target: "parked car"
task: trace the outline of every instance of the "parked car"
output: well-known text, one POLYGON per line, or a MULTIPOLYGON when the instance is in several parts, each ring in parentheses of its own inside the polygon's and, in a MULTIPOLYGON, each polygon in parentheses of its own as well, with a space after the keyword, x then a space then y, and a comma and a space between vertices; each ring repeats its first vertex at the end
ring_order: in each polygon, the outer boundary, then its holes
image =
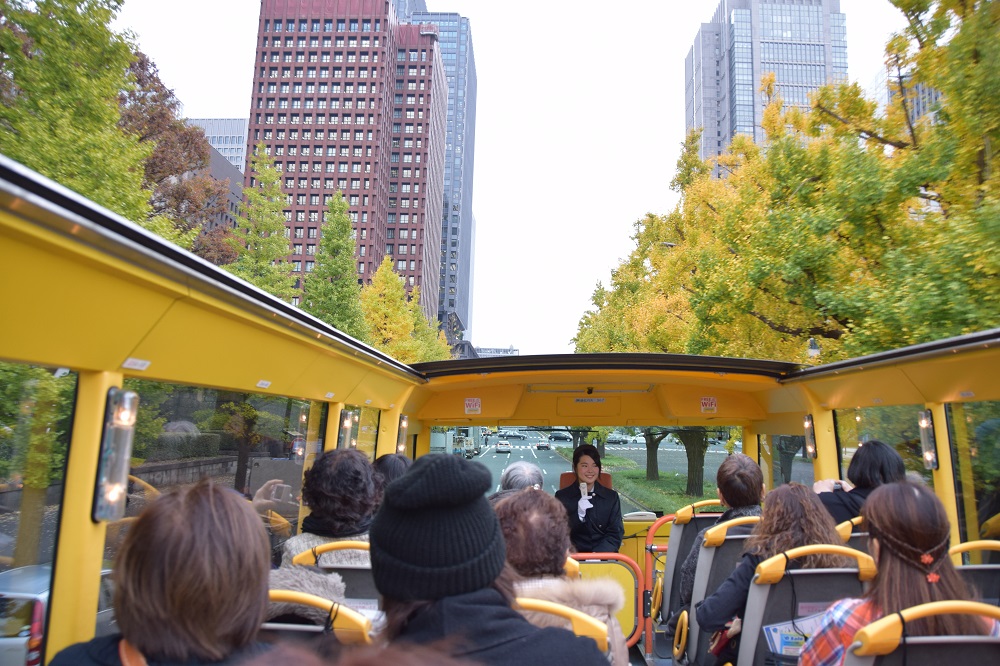
POLYGON ((607 437, 605 441, 606 444, 623 444, 628 442, 628 436, 621 433, 615 432, 611 432, 607 437))
POLYGON ((505 431, 501 432, 499 436, 508 439, 519 439, 523 440, 527 439, 527 435, 522 432, 518 431, 505 431))
POLYGON ((512 447, 509 441, 505 440, 499 440, 496 445, 496 452, 499 453, 508 453, 508 454, 512 452, 512 447))
MULTIPOLYGON (((41 654, 53 567, 49 564, 26 566, 0 572, 0 666, 22 666, 41 663, 41 654)), ((98 637, 116 632, 112 603, 113 593, 109 570, 102 570, 95 632, 98 637)))
POLYGON ((574 437, 568 432, 559 430, 550 432, 548 439, 553 442, 558 441, 568 442, 572 442, 574 437))

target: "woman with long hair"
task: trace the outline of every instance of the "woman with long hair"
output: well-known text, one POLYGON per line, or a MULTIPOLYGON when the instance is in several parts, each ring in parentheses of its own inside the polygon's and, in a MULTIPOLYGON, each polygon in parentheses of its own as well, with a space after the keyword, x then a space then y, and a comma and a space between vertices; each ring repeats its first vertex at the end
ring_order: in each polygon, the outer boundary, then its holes
MULTIPOLYGON (((907 483, 893 483, 879 486, 860 509, 869 533, 871 553, 877 564, 877 573, 862 598, 842 599, 829 608, 822 623, 824 628, 811 637, 802 649, 799 664, 805 666, 831 666, 841 663, 858 630, 873 621, 913 606, 936 601, 975 599, 975 594, 956 571, 948 554, 950 527, 943 505, 930 489, 922 485, 907 483)), ((944 635, 1000 635, 1000 626, 994 621, 967 615, 941 615, 907 622, 906 629, 909 636, 944 635)))
MULTIPOLYGON (((766 495, 760 522, 756 524, 745 544, 743 557, 735 570, 714 593, 698 605, 696 611, 700 630, 710 632, 724 629, 736 618, 742 619, 745 612, 748 592, 758 564, 769 557, 796 547, 814 544, 843 545, 833 520, 814 493, 807 487, 797 483, 789 483, 772 490, 766 495)), ((793 564, 801 568, 820 568, 844 566, 846 561, 842 556, 819 553, 795 560, 793 564)), ((726 655, 735 664, 735 641, 731 640, 726 655)))

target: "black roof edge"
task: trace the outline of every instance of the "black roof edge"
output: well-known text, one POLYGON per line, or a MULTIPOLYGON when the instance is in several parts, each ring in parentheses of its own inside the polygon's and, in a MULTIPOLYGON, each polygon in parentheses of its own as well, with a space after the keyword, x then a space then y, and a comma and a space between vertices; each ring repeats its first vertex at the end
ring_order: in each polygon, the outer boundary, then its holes
POLYGON ((787 382, 814 378, 881 365, 890 365, 927 358, 1000 346, 1000 327, 983 331, 917 344, 846 360, 800 369, 780 381, 787 382))
POLYGON ((415 363, 412 367, 429 378, 453 375, 548 370, 600 370, 605 369, 671 371, 681 370, 714 373, 727 373, 762 376, 781 379, 800 368, 798 364, 787 362, 751 359, 655 353, 596 353, 588 354, 528 355, 415 363))
POLYGON ((220 288, 271 312, 275 312, 333 340, 381 364, 392 368, 415 379, 423 379, 411 367, 331 326, 319 319, 295 307, 162 238, 121 216, 99 205, 80 194, 28 168, 0 153, 0 194, 23 198, 28 204, 65 218, 67 214, 90 223, 105 236, 137 247, 154 258, 174 265, 215 288, 220 288))

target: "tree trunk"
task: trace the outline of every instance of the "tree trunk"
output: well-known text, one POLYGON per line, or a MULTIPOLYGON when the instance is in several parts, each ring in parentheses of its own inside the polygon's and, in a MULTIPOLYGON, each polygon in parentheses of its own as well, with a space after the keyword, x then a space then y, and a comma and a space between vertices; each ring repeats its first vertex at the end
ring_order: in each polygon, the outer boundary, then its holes
POLYGON ((247 437, 241 437, 237 443, 237 449, 238 455, 234 483, 234 487, 240 492, 248 495, 249 491, 247 484, 247 474, 249 466, 249 462, 250 444, 247 437))
POLYGON ((661 438, 651 442, 651 438, 647 437, 646 440, 646 480, 651 481, 659 481, 658 464, 658 448, 661 438))
POLYGON ((683 430, 676 433, 685 448, 687 460, 687 482, 685 494, 695 497, 701 497, 704 493, 704 472, 705 456, 708 446, 705 430, 683 430))

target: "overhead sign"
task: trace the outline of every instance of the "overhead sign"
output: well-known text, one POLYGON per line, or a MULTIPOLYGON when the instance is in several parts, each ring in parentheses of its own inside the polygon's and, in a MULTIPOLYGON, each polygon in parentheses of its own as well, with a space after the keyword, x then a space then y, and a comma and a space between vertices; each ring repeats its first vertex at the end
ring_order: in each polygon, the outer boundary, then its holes
POLYGON ((481 414, 481 398, 475 397, 477 398, 465 398, 465 415, 476 415, 481 414))
POLYGON ((708 413, 713 414, 717 413, 717 398, 713 396, 705 396, 700 398, 701 413, 708 413))

